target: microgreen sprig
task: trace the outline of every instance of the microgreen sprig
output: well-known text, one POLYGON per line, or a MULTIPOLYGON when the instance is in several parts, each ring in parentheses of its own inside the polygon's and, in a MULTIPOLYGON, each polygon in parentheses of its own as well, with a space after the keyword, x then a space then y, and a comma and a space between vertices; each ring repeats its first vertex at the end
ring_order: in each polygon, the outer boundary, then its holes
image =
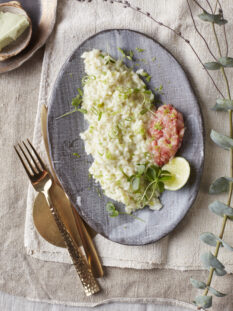
POLYGON ((144 206, 149 205, 154 196, 157 192, 162 193, 164 190, 164 181, 171 180, 172 176, 170 172, 159 167, 155 165, 148 165, 148 163, 143 164, 137 164, 137 172, 129 177, 122 169, 121 171, 129 183, 130 181, 131 192, 138 195, 138 201, 140 205, 144 206))
POLYGON ((129 214, 125 212, 122 212, 116 209, 115 205, 111 202, 108 202, 106 205, 106 209, 109 215, 109 216, 113 218, 118 216, 121 215, 127 215, 133 217, 135 219, 139 220, 143 222, 145 222, 145 220, 143 220, 143 219, 132 214, 129 214))

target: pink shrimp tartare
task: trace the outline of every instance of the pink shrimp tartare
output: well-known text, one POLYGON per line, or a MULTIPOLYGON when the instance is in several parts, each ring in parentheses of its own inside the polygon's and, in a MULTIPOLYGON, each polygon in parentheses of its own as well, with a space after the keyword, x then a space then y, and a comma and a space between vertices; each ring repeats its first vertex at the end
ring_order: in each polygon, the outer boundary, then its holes
POLYGON ((150 146, 150 151, 153 155, 154 161, 158 166, 162 166, 168 162, 174 156, 181 145, 183 139, 184 133, 184 123, 182 114, 175 109, 172 105, 161 105, 158 109, 154 114, 149 124, 148 132, 152 139, 150 146))

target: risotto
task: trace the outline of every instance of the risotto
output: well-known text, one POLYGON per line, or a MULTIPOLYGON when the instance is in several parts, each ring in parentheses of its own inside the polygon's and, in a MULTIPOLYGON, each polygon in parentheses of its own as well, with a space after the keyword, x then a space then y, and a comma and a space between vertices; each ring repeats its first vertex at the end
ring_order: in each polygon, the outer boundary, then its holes
MULTIPOLYGON (((146 85, 138 75, 119 60, 115 60, 110 56, 98 50, 95 49, 89 52, 85 52, 82 56, 85 64, 85 71, 87 75, 84 79, 83 96, 82 108, 85 112, 84 117, 88 122, 89 126, 87 130, 79 135, 84 140, 86 153, 93 155, 93 162, 89 170, 94 179, 99 182, 106 196, 124 204, 128 213, 144 207, 138 200, 137 194, 133 193, 131 189, 128 177, 136 173, 139 164, 154 163, 149 151, 151 142, 151 137, 147 134, 148 120, 150 117, 150 111, 154 96, 152 92, 146 89, 146 85)), ((151 201, 150 207, 154 209, 160 209, 162 206, 159 201, 157 192, 151 201)))

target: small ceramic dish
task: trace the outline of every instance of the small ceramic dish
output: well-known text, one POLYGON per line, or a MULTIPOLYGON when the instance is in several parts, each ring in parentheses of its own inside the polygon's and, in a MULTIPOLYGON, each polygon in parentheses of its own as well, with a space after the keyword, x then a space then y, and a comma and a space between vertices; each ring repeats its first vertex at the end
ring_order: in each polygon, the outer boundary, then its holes
POLYGON ((28 16, 26 12, 18 1, 11 1, 9 2, 0 4, 0 12, 6 13, 7 12, 12 13, 18 15, 22 15, 26 17, 29 23, 29 27, 14 41, 5 47, 3 49, 0 53, 0 61, 3 61, 14 56, 18 54, 27 47, 30 41, 32 34, 32 25, 30 17, 28 16))
MULTIPOLYGON (((30 16, 32 29, 31 38, 29 42, 25 48, 21 50, 21 52, 16 55, 6 59, 0 62, 0 73, 4 73, 10 71, 19 67, 33 55, 38 49, 44 45, 52 31, 55 23, 56 17, 57 0, 32 0, 19 0, 21 9, 23 9, 29 17, 30 16)), ((10 2, 6 3, 6 0, 0 0, 0 7, 3 11, 3 5, 9 6, 10 2)), ((26 36, 27 31, 22 36, 26 36)))

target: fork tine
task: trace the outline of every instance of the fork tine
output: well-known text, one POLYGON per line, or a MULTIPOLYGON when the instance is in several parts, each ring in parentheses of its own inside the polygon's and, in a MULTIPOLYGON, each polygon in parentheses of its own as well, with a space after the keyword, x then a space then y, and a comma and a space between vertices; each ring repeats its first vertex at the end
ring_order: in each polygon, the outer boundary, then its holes
POLYGON ((23 166, 29 178, 33 177, 32 176, 29 171, 26 165, 17 149, 15 145, 14 148, 23 166))
POLYGON ((35 168, 33 167, 28 157, 23 149, 19 143, 18 145, 19 147, 24 156, 27 161, 27 162, 31 169, 34 175, 35 174, 36 174, 35 168))
POLYGON ((23 140, 23 143, 28 152, 36 167, 39 173, 40 171, 41 173, 41 170, 34 158, 34 157, 27 146, 23 140))
POLYGON ((37 152, 29 140, 28 138, 27 140, 29 144, 33 150, 35 154, 36 155, 39 162, 41 166, 45 171, 46 169, 46 168, 42 160, 37 152))

